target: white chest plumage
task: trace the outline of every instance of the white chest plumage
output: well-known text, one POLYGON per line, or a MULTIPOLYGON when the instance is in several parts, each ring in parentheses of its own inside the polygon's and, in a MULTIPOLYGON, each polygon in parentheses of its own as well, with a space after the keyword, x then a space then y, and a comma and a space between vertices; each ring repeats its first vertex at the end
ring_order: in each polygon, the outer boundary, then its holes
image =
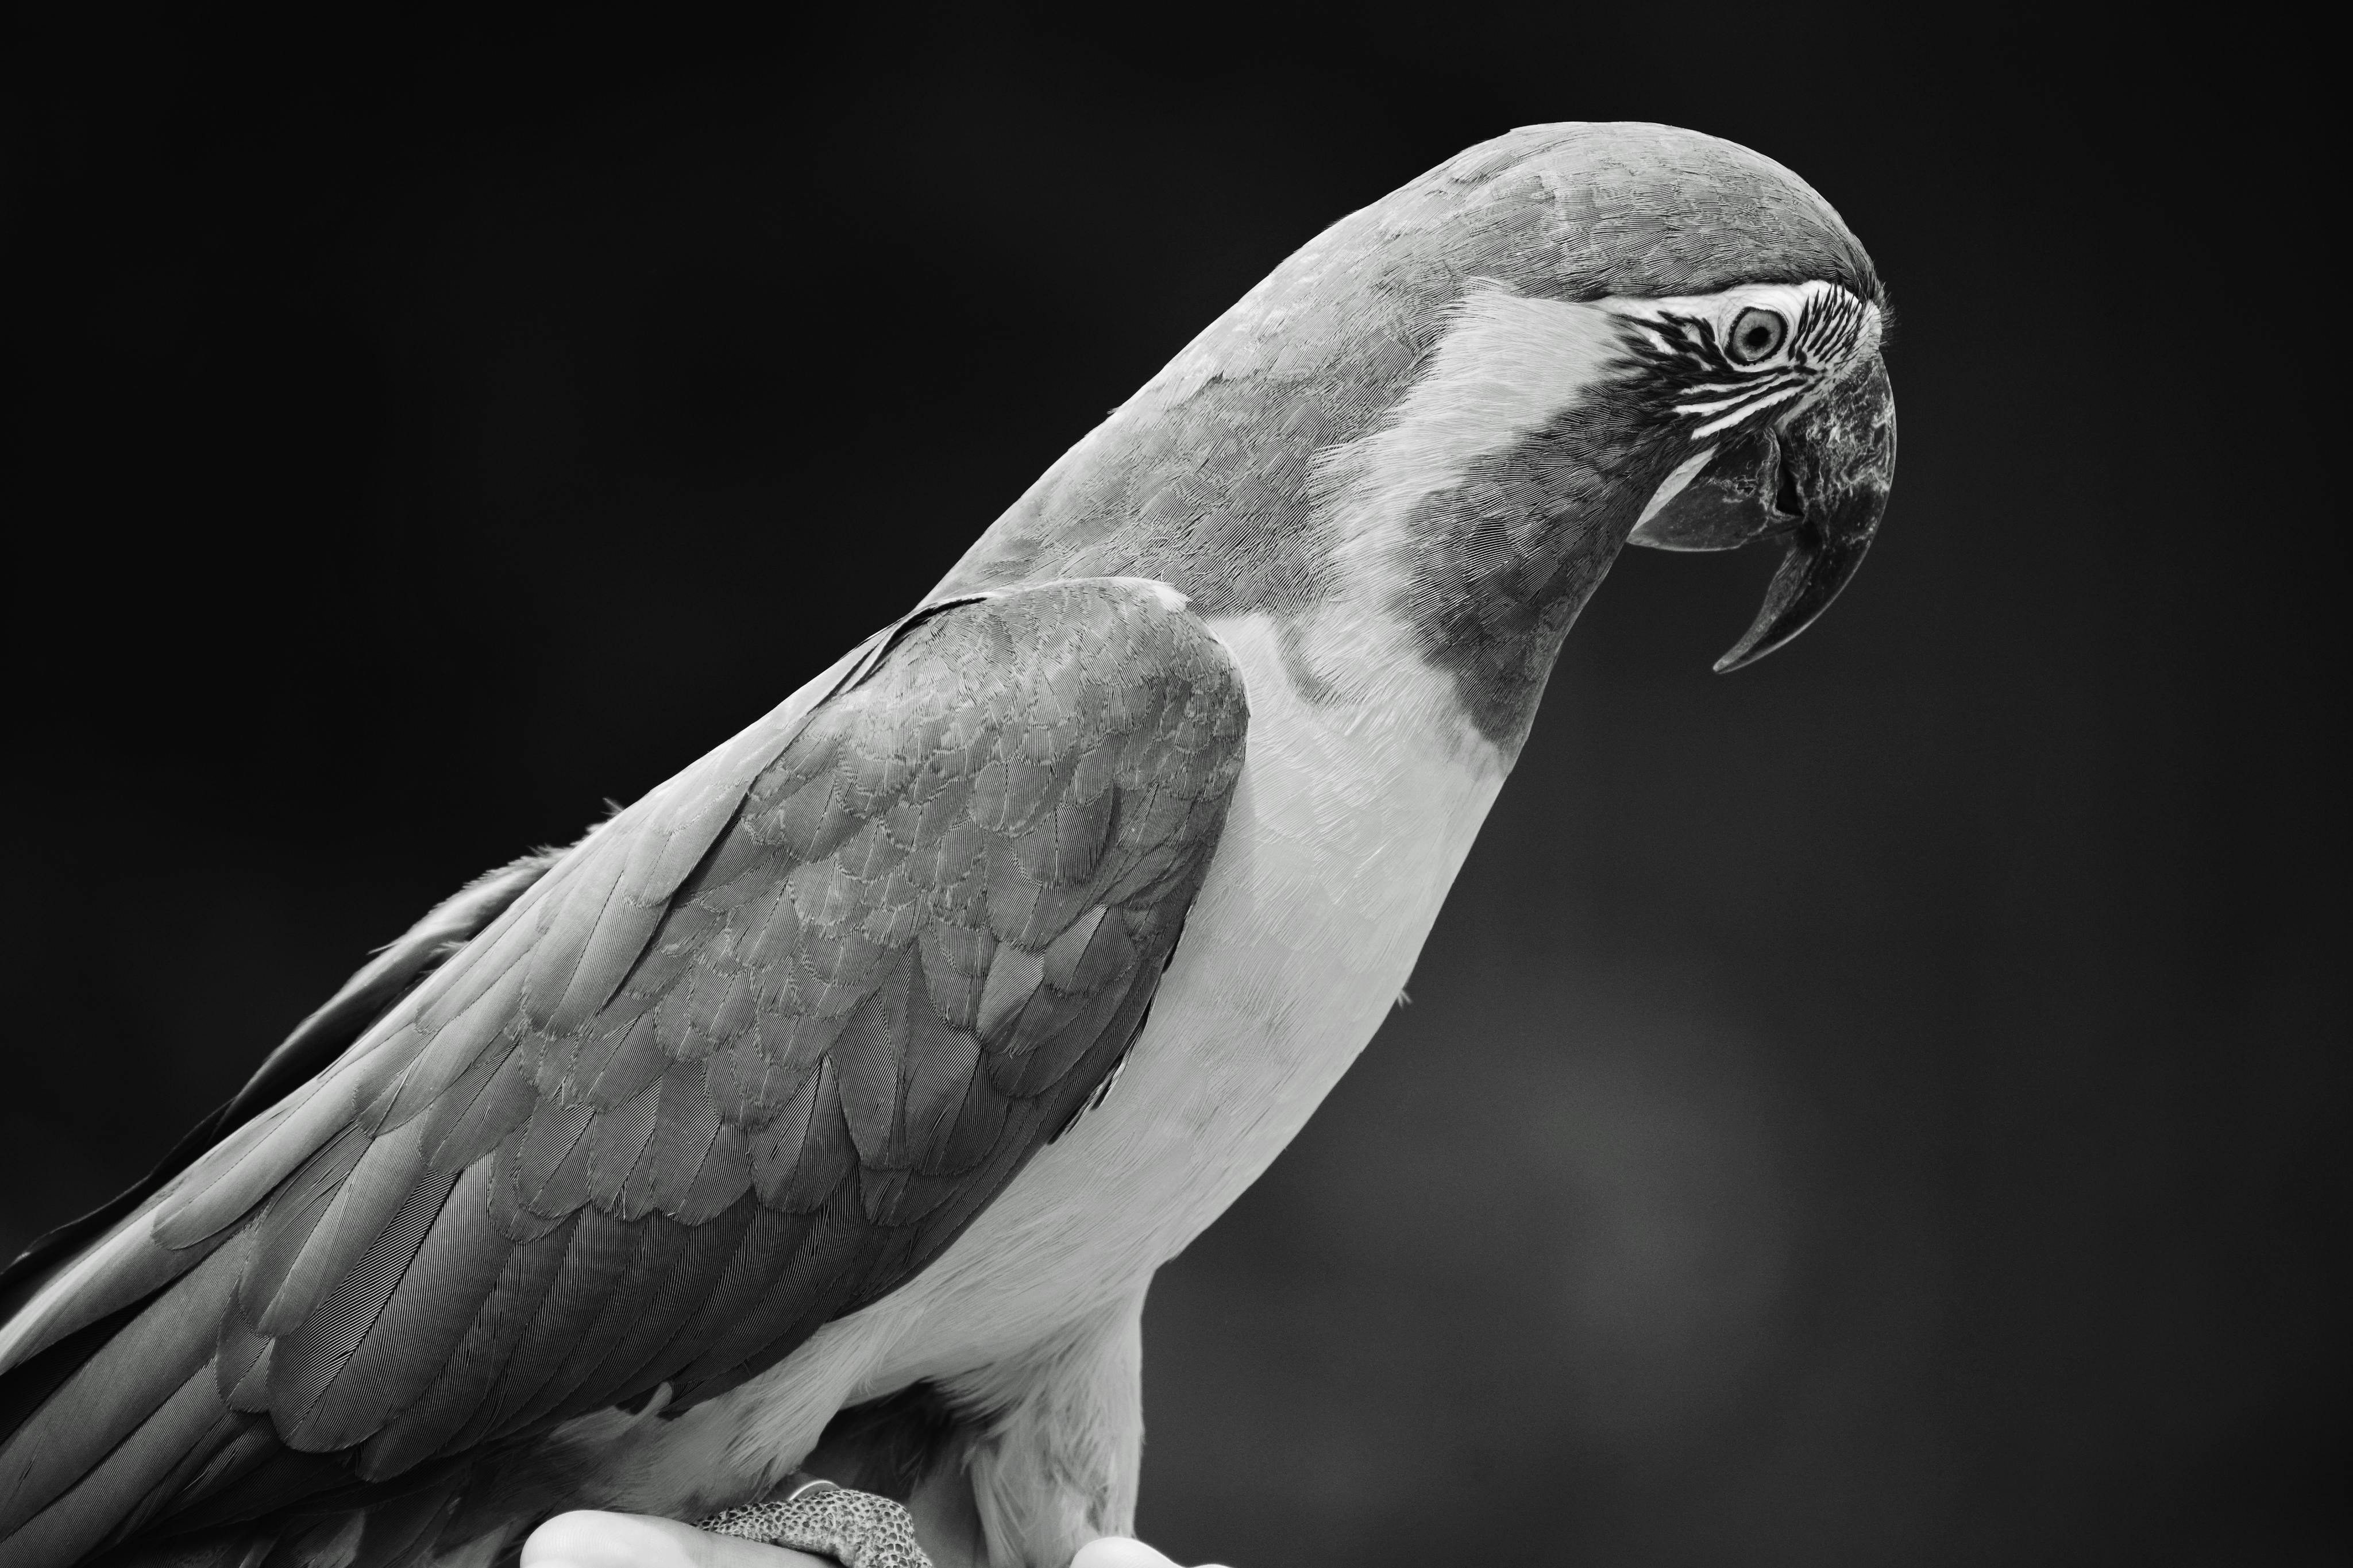
POLYGON ((1377 1029, 1407 977, 1504 771, 1487 742, 1431 735, 1451 705, 1440 677, 1420 666, 1398 674, 1430 688, 1375 701, 1316 706, 1303 699, 1265 616, 1211 622, 1243 669, 1252 709, 1245 768, 1215 860, 1138 1045, 1107 1100, 1039 1156, 943 1258, 904 1291, 927 1316, 916 1365, 890 1364, 885 1380, 948 1373, 955 1357, 1000 1355, 1033 1340, 1039 1323, 1134 1290, 1223 1211, 1290 1141, 1377 1029))
POLYGON ((927 1378, 953 1379, 1047 1344, 1069 1326, 1140 1295, 1155 1270, 1206 1228, 1278 1155, 1373 1035, 1403 984, 1507 768, 1504 760, 1462 721, 1446 679, 1412 658, 1392 629, 1350 626, 1291 642, 1267 616, 1211 621, 1243 671, 1251 710, 1245 767, 1216 858, 1144 1032, 1110 1097, 1039 1155, 942 1258, 883 1301, 826 1328, 775 1370, 628 1444, 627 1471, 610 1476, 625 1504, 666 1512, 730 1490, 727 1477, 773 1476, 797 1461, 838 1407, 927 1378), (1351 669, 1349 700, 1312 701, 1299 689, 1301 646, 1351 669))
POLYGON ((1210 619, 1243 673, 1250 712, 1244 771, 1212 866, 1145 1030, 1109 1099, 1039 1154, 942 1258, 880 1303, 826 1327, 777 1368, 628 1445, 629 1469, 613 1479, 635 1505, 658 1512, 797 1462, 838 1408, 930 1377, 969 1388, 975 1374, 1036 1352, 1075 1326, 1139 1297, 1155 1271, 1212 1222, 1282 1151, 1369 1039, 1396 999, 1510 764, 1471 722, 1450 677, 1425 662, 1395 609, 1409 586, 1398 546, 1420 500, 1456 482, 1476 458, 1520 439, 1573 402, 1607 363, 1616 332, 1601 311, 1481 288, 1461 301, 1423 373, 1378 429, 1316 460, 1323 510, 1336 542, 1334 597, 1288 624, 1261 612, 1210 619))

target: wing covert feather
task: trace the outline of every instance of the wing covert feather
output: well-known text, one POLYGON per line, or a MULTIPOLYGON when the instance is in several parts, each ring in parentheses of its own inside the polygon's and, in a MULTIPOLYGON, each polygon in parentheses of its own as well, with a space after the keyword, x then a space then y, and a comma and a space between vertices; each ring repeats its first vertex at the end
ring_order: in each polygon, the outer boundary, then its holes
MULTIPOLYGON (((111 1274, 150 1279, 171 1257, 183 1275, 63 1387, 96 1377, 147 1444, 121 1487, 166 1531, 175 1511, 214 1521, 206 1498, 283 1467, 256 1447, 259 1417, 282 1448, 343 1457, 333 1475, 368 1482, 669 1384, 691 1402, 769 1366, 824 1322, 886 1294, 926 1264, 1105 1085, 1132 1042, 1215 847, 1240 766, 1247 714, 1238 674, 1215 637, 1153 585, 1094 579, 942 606, 862 649, 796 701, 614 818, 549 868, 290 1099, 196 1161, 109 1243, 111 1274), (139 1345, 176 1320, 166 1354, 139 1345)), ((0 1449, 17 1511, 46 1539, 97 1540, 74 1508, 94 1460, 63 1454, 24 1469, 20 1440, 60 1419, 52 1397, 0 1449)), ((46 1343, 98 1317, 69 1302, 41 1326, 46 1343)), ((100 1271, 87 1294, 111 1311, 133 1302, 100 1271)), ((282 1504, 287 1481, 245 1487, 282 1504)))

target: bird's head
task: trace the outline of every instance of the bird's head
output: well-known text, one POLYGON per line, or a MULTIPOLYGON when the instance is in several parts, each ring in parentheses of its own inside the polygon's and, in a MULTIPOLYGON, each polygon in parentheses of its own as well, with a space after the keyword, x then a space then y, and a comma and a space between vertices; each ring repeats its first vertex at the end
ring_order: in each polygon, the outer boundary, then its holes
POLYGON ((1043 477, 960 563, 948 585, 972 587, 1058 575, 1128 573, 1170 580, 1208 613, 1263 614, 1297 626, 1342 607, 1403 630, 1422 661, 1451 676, 1463 709, 1488 740, 1516 752, 1562 637, 1622 544, 1715 551, 1769 538, 1788 551, 1757 620, 1716 668, 1733 669, 1780 647, 1814 619, 1852 575, 1884 511, 1895 450, 1892 396, 1881 356, 1886 299, 1867 255, 1829 205, 1787 169, 1743 147, 1690 132, 1648 124, 1562 124, 1523 129, 1479 145, 1334 226, 1288 259, 1043 477))

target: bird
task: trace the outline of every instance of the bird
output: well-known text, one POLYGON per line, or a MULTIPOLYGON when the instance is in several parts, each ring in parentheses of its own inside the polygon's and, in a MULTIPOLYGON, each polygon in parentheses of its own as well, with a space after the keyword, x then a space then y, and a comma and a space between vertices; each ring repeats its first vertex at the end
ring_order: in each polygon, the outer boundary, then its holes
POLYGON ((564 1510, 632 1510, 872 1564, 923 1562, 924 1519, 947 1507, 994 1568, 1060 1568, 1096 1538, 1132 1533, 1142 1447, 1140 1315, 1154 1272, 1208 1226, 1294 1136, 1395 1004, 1476 832, 1525 743, 1557 652, 1621 548, 1781 550, 1762 608, 1717 668, 1736 670, 1788 643, 1851 580, 1883 519, 1896 450, 1885 287, 1832 205, 1786 167, 1734 142, 1662 124, 1566 122, 1521 128, 1469 148, 1312 237, 1050 467, 914 605, 744 730, 565 848, 527 856, 466 886, 371 959, 133 1190, 38 1241, 0 1275, 0 1568, 173 1564, 186 1568, 491 1568, 564 1510))

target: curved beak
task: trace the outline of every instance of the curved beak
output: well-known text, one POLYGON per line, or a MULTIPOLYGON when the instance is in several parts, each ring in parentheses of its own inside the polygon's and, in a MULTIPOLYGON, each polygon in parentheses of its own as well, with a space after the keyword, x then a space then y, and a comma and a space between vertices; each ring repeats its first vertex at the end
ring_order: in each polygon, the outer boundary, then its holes
POLYGON ((1723 449, 1677 494, 1638 524, 1629 542, 1654 548, 1688 551, 1727 550, 1767 537, 1786 541, 1786 553, 1752 626, 1714 667, 1721 674, 1754 662, 1793 638, 1824 611, 1854 574, 1874 536, 1885 509, 1895 460, 1895 418, 1891 385, 1882 359, 1875 353, 1784 425, 1759 431, 1723 449))

